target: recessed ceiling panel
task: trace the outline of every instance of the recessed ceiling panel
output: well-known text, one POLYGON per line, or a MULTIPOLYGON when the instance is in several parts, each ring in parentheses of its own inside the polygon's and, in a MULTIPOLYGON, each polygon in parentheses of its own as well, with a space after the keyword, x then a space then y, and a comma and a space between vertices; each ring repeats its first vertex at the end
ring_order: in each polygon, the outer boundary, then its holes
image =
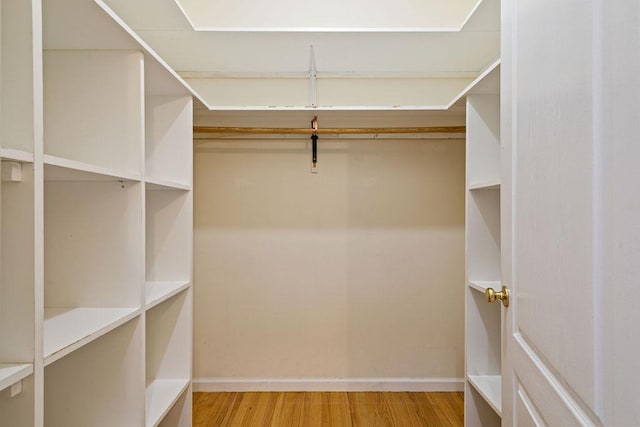
POLYGON ((320 1, 312 0, 177 0, 194 28, 204 30, 218 30, 239 29, 268 31, 288 29, 294 31, 341 30, 382 30, 391 28, 401 30, 459 28, 464 22, 479 0, 324 0, 320 1))

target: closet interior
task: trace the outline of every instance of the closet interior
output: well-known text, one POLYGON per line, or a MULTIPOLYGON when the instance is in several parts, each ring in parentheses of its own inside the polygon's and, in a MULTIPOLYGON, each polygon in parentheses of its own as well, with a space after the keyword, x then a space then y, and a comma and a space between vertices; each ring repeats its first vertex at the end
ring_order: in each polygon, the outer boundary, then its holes
MULTIPOLYGON (((39 425, 68 427, 98 425, 108 419, 110 425, 191 426, 193 227, 193 108, 200 101, 189 85, 102 1, 58 0, 0 0, 1 27, 0 90, 0 169, 2 177, 0 193, 0 407, 2 422, 15 427, 39 425)), ((498 60, 459 96, 466 97, 467 127, 466 246, 467 250, 465 415, 468 425, 500 425, 501 337, 502 308, 486 303, 485 290, 500 287, 500 105, 498 60)))

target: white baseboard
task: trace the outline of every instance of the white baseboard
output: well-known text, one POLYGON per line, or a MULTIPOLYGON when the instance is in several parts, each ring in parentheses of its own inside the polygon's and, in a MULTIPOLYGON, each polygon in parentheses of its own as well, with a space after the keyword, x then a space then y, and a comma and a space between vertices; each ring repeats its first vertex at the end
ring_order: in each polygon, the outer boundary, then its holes
POLYGON ((455 392, 464 390, 464 380, 460 378, 352 378, 336 379, 332 378, 310 379, 246 379, 224 378, 193 378, 193 392, 238 392, 261 391, 369 391, 373 392, 382 391, 445 392, 455 392))

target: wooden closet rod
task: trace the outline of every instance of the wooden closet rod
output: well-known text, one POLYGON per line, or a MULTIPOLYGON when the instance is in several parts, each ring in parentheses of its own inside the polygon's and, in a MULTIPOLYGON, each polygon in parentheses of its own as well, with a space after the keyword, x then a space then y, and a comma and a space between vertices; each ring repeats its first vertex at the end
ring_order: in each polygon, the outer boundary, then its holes
POLYGON ((399 127, 377 128, 320 128, 315 131, 310 128, 271 128, 249 127, 221 127, 193 126, 193 132, 200 134, 204 133, 227 134, 257 134, 261 135, 268 134, 297 134, 310 135, 314 133, 321 135, 322 134, 402 134, 455 133, 465 133, 467 127, 463 126, 433 127, 399 127))

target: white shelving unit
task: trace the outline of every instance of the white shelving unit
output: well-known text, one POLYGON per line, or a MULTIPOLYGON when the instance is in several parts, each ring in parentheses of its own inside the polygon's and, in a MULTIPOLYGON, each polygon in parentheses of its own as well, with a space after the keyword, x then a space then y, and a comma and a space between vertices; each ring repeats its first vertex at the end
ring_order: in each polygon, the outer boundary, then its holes
POLYGON ((189 87, 100 0, 1 0, 0 109, 0 223, 0 424, 15 426, 191 426, 192 264, 192 94, 189 87))
POLYGON ((145 93, 145 214, 146 258, 145 262, 146 358, 146 426, 171 425, 187 426, 191 424, 191 400, 192 294, 191 290, 193 233, 192 158, 193 101, 191 97, 172 88, 169 80, 163 84, 148 84, 145 93))
POLYGON ((466 99, 467 123, 467 156, 466 233, 467 261, 466 272, 466 373, 465 396, 465 426, 501 426, 501 411, 502 311, 500 303, 490 304, 486 301, 485 293, 488 288, 501 290, 500 195, 500 120, 499 67, 487 75, 486 79, 494 82, 493 89, 484 84, 482 92, 471 89, 466 99))

